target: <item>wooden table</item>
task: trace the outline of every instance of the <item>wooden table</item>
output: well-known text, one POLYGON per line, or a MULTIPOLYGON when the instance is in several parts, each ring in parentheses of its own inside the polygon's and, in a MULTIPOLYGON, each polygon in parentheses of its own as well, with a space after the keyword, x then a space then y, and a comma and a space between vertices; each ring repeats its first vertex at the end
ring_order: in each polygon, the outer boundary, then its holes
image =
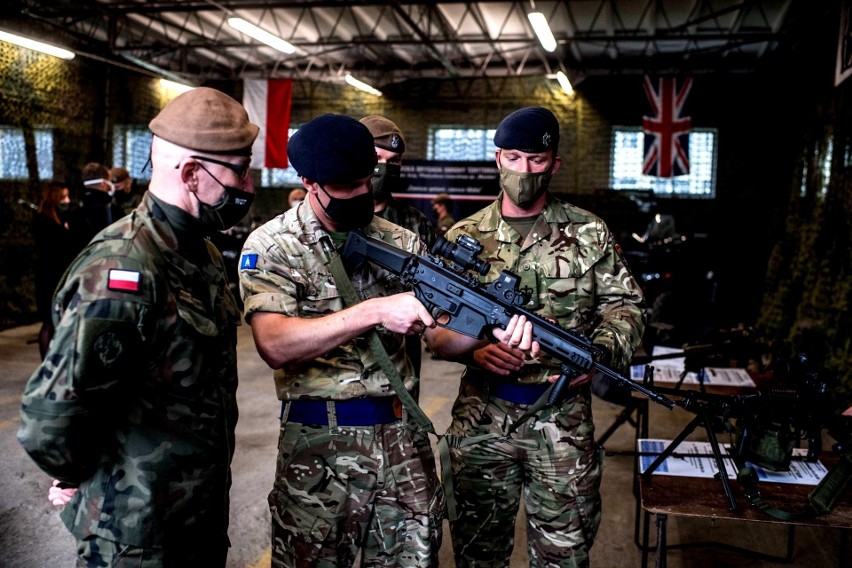
MULTIPOLYGON (((709 478, 693 478, 662 475, 651 475, 649 479, 639 475, 639 490, 643 515, 642 566, 647 567, 648 552, 652 550, 649 544, 650 515, 655 514, 658 526, 656 567, 662 568, 666 566, 667 548, 679 547, 714 546, 774 561, 788 561, 792 559, 794 542, 794 526, 809 526, 842 529, 840 559, 845 557, 846 530, 852 529, 852 490, 847 489, 829 513, 812 519, 792 522, 779 521, 751 505, 738 483, 733 480, 732 484, 739 511, 730 511, 720 480, 709 478), (667 516, 693 517, 783 525, 788 526, 788 538, 786 556, 775 556, 722 543, 710 542, 683 543, 668 547, 666 540, 667 516)), ((806 507, 808 495, 815 486, 759 482, 758 488, 765 501, 778 508, 791 511, 800 511, 806 507)), ((837 461, 836 454, 825 453, 819 460, 830 470, 837 461)))

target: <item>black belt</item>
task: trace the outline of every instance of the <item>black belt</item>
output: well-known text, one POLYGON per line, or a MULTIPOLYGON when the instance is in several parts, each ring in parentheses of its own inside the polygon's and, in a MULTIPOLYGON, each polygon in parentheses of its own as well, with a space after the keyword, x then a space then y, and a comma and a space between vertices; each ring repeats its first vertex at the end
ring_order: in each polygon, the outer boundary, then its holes
MULTIPOLYGON (((362 426, 392 423, 400 420, 402 406, 400 400, 395 395, 386 397, 376 397, 362 398, 338 401, 333 401, 337 425, 344 426, 362 426)), ((315 425, 329 425, 327 401, 323 400, 295 400, 286 402, 288 406, 287 421, 315 425)))
POLYGON ((502 381, 498 378, 490 379, 479 376, 465 376, 465 380, 472 386, 481 391, 486 392, 491 396, 512 403, 529 405, 535 403, 544 393, 550 387, 550 383, 536 384, 525 384, 513 383, 502 381))

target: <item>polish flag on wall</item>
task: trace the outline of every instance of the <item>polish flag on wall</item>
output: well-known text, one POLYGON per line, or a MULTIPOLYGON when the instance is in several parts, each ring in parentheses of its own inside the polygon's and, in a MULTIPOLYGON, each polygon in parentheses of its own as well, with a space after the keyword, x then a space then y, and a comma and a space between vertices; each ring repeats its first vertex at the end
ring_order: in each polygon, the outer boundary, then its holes
POLYGON ((253 146, 251 168, 288 168, 287 151, 288 133, 290 122, 292 79, 272 79, 270 80, 244 80, 244 90, 243 103, 248 113, 249 119, 261 128, 253 146))

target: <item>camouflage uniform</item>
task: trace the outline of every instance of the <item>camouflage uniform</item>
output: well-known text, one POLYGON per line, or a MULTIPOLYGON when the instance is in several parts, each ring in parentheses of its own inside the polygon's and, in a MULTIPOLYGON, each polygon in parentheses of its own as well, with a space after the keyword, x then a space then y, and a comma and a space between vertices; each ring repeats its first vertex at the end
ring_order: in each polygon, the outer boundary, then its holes
MULTIPOLYGON (((437 238, 434 228, 425 215, 416 208, 398 200, 389 195, 386 202, 386 207, 376 215, 417 233, 430 251, 437 238)), ((422 338, 418 335, 406 336, 406 352, 413 365, 415 376, 420 376, 423 345, 422 338)))
MULTIPOLYGON (((366 426, 339 426, 334 423, 334 405, 329 402, 329 425, 305 424, 288 420, 289 404, 281 425, 275 484, 269 496, 273 525, 272 566, 351 566, 360 547, 366 566, 430 566, 436 564, 441 535, 442 499, 428 436, 410 424, 404 411, 400 421, 366 426)), ((313 318, 345 308, 319 239, 328 236, 314 214, 308 199, 254 231, 245 242, 240 267, 240 279, 247 321, 257 312, 276 313, 291 317, 313 318)), ((290 364, 274 372, 277 395, 281 401, 341 401, 394 396, 393 390, 369 350, 366 337, 357 337, 310 361, 290 364)), ((366 263, 352 275, 352 283, 362 300, 402 292, 399 282, 390 273, 366 263)), ((420 253, 420 242, 415 234, 375 216, 365 232, 410 252, 420 253)), ((402 345, 404 336, 379 330, 383 345, 409 391, 418 384, 402 345)))
POLYGON ((375 214, 393 223, 399 225, 416 233, 427 246, 430 251, 434 244, 436 237, 435 229, 426 216, 418 209, 388 195, 386 207, 380 212, 375 214))
POLYGON ((79 551, 98 559, 112 543, 144 549, 143 554, 162 566, 224 565, 227 552, 230 471, 237 411, 236 329, 240 315, 226 282, 221 256, 202 236, 194 218, 176 207, 164 203, 147 193, 136 211, 99 233, 69 268, 54 300, 56 333, 45 360, 29 380, 24 393, 19 440, 36 463, 49 474, 80 489, 60 515, 80 544, 79 551))
MULTIPOLYGON (((588 566, 588 554, 600 521, 601 505, 599 489, 603 462, 594 441, 590 391, 587 385, 557 407, 547 407, 520 427, 507 442, 477 444, 453 452, 453 470, 459 519, 451 527, 458 566, 507 566, 513 545, 514 523, 522 489, 527 513, 530 566, 588 566)), ((492 265, 483 281, 491 281, 505 268, 521 276, 521 286, 534 292, 525 308, 566 328, 581 328, 596 342, 611 349, 614 368, 625 367, 644 330, 644 305, 640 288, 629 273, 605 224, 596 216, 552 197, 525 240, 500 216, 500 200, 458 223, 446 236, 451 242, 464 233, 480 241, 485 249, 480 257, 492 265)), ((555 361, 542 357, 516 376, 504 378, 467 366, 455 405, 450 433, 467 437, 490 433, 503 434, 530 405, 509 402, 488 394, 498 381, 526 385, 546 383, 546 377, 559 371, 555 361)))

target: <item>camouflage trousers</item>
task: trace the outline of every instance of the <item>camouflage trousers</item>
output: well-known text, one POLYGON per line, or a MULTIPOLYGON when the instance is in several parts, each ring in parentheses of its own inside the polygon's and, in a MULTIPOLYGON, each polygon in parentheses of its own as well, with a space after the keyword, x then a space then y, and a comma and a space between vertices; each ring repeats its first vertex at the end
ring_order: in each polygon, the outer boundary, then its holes
POLYGON ((326 567, 351 566, 360 548, 363 566, 376 567, 436 567, 440 547, 443 511, 443 494, 437 478, 434 458, 428 437, 408 427, 402 422, 371 426, 316 426, 285 422, 281 427, 275 484, 268 498, 272 519, 272 566, 277 568, 301 566, 326 567))
MULTIPOLYGON (((602 453, 595 444, 589 390, 584 391, 556 408, 548 407, 519 427, 507 441, 486 442, 452 450, 452 467, 458 520, 450 524, 457 567, 508 566, 513 547, 514 528, 522 491, 527 519, 529 566, 534 567, 589 567, 589 552, 601 520, 600 484, 602 473, 602 453)), ((494 433, 503 434, 529 407, 492 398, 463 381, 459 395, 454 404, 450 433, 467 437, 494 433)))
POLYGON ((184 568, 190 566, 201 566, 212 568, 225 568, 229 544, 226 539, 217 544, 209 536, 203 544, 197 541, 182 548, 142 547, 128 545, 92 535, 86 538, 78 541, 76 568, 184 568))

